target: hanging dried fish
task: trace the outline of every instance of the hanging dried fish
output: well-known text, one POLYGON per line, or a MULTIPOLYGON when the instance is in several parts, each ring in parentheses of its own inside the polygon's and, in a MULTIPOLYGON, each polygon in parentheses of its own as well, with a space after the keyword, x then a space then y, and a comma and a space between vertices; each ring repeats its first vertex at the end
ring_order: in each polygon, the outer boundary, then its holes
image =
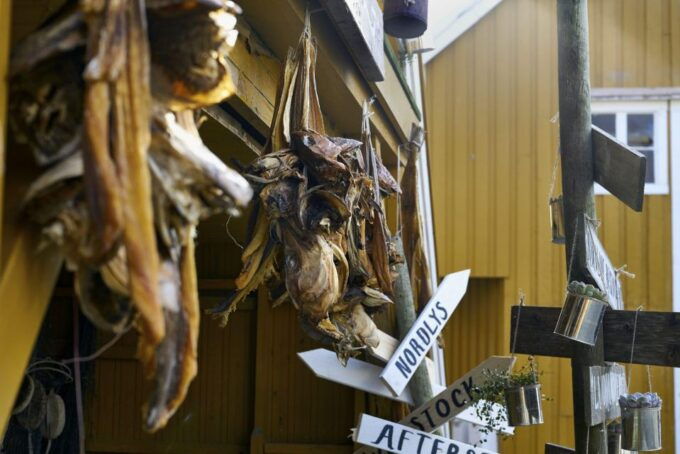
POLYGON ((183 401, 196 372, 199 311, 194 246, 195 225, 215 213, 238 215, 254 195, 248 182, 218 159, 200 140, 191 108, 219 102, 232 91, 225 55, 234 44, 236 4, 219 0, 80 0, 79 8, 30 37, 16 49, 12 59, 10 102, 15 134, 29 144, 39 165, 49 166, 31 186, 23 203, 26 216, 41 227, 46 238, 60 246, 76 276, 75 285, 83 313, 101 329, 120 333, 133 319, 139 335, 138 355, 147 376, 155 385, 144 409, 144 428, 152 433, 164 426, 183 401), (169 49, 169 32, 180 47, 169 49), (146 30, 147 18, 154 29, 146 30), (179 37, 192 44, 186 47, 179 37))
POLYGON ((413 125, 410 141, 404 148, 408 154, 408 158, 401 181, 401 187, 402 193, 400 205, 402 225, 401 229, 404 249, 404 255, 407 261, 412 289, 417 302, 417 307, 424 307, 432 296, 432 291, 430 277, 430 271, 424 245, 418 199, 418 182, 417 161, 422 146, 424 132, 422 127, 413 125))
POLYGON ((269 138, 262 154, 246 170, 246 178, 255 184, 259 195, 252 235, 242 254, 243 269, 236 280, 237 291, 222 304, 211 311, 225 323, 238 302, 262 283, 267 283, 275 307, 287 299, 298 309, 302 329, 312 338, 333 345, 341 362, 345 363, 348 358, 367 345, 378 346, 377 329, 370 316, 392 301, 385 294, 391 292, 389 241, 381 206, 382 198, 400 190, 370 146, 368 103, 364 117, 364 143, 355 140, 326 136, 315 81, 316 51, 308 16, 297 49, 289 51, 279 85, 269 138))

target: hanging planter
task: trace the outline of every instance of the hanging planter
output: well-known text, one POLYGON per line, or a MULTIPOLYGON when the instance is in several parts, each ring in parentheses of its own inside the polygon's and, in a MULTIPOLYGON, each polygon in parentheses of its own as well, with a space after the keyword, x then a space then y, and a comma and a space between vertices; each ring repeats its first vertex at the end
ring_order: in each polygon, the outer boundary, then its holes
POLYGON ((595 344, 602 319, 607 308, 606 297, 601 291, 592 285, 574 281, 570 283, 567 289, 567 295, 554 332, 559 335, 563 336, 575 341, 590 345, 595 344))
POLYGON ((550 215, 552 235, 552 242, 556 244, 565 244, 566 240, 566 234, 564 221, 563 198, 561 195, 555 198, 550 198, 549 207, 550 205, 550 215))
POLYGON ((417 38, 425 32, 427 28, 428 0, 385 0, 383 17, 384 27, 384 31, 388 34, 398 38, 407 39, 417 38))
POLYGON ((531 384, 533 385, 518 386, 504 390, 508 418, 508 424, 511 426, 526 426, 539 424, 543 424, 541 384, 531 384))
POLYGON ((619 399, 622 416, 622 448, 631 451, 656 451, 662 449, 661 436, 661 413, 662 401, 657 393, 650 392, 646 393, 623 394, 619 399))
POLYGON ((486 435, 492 432, 499 432, 506 421, 511 426, 525 426, 543 424, 542 401, 546 399, 541 393, 541 386, 538 379, 540 375, 534 358, 530 357, 529 362, 518 371, 513 373, 499 370, 487 370, 483 372, 485 379, 482 385, 474 388, 472 394, 475 404, 476 414, 485 425, 479 430, 486 435), (505 407, 505 411, 500 413, 495 411, 494 404, 499 404, 505 407))

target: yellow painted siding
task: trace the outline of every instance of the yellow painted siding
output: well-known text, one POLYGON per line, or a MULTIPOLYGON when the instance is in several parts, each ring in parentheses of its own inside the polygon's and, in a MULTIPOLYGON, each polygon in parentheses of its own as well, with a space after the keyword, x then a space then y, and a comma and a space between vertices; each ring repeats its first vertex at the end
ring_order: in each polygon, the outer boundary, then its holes
MULTIPOLYGON (((530 305, 561 306, 565 281, 564 247, 551 244, 547 202, 550 192, 552 171, 557 153, 558 126, 550 121, 557 114, 556 29, 555 2, 542 0, 507 0, 428 64, 426 96, 431 170, 438 265, 440 275, 471 266, 474 277, 498 279, 473 279, 469 292, 445 333, 448 376, 452 379, 488 355, 509 352, 509 311, 522 289, 530 305)), ((590 5, 591 41, 591 74, 593 87, 680 86, 680 6, 676 0, 591 0, 590 5)), ((627 308, 643 305, 649 310, 671 311, 671 265, 670 196, 646 196, 644 213, 635 213, 610 196, 597 196, 597 211, 602 223, 599 233, 615 267, 625 264, 638 277, 622 281, 627 308)), ((569 360, 539 357, 545 392, 555 401, 545 403, 546 423, 538 428, 518 429, 516 437, 503 443, 503 453, 540 453, 547 441, 573 446, 571 379, 569 360)), ((664 446, 674 445, 672 369, 653 367, 654 387, 664 398, 664 446)), ((635 365, 631 390, 645 389, 644 367, 635 365)))

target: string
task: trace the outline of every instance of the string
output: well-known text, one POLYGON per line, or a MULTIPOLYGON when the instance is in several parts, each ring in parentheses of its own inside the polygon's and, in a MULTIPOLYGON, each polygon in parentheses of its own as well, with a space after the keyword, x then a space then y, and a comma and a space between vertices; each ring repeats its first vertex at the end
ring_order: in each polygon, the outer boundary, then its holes
POLYGON ((511 351, 512 357, 515 357, 515 353, 517 338, 519 330, 519 324, 521 313, 522 308, 525 303, 525 296, 524 292, 520 288, 519 299, 519 306, 517 314, 517 318, 515 324, 515 329, 511 351))
POLYGON ((651 367, 650 365, 646 365, 647 373, 648 384, 648 388, 650 393, 652 392, 652 384, 651 367))
POLYGON ((132 322, 120 332, 116 334, 113 338, 92 354, 84 357, 77 357, 66 359, 61 362, 63 364, 67 364, 88 362, 96 359, 102 354, 110 348, 132 328, 132 322))
POLYGON ((636 332, 637 326, 638 316, 643 307, 641 304, 636 310, 634 321, 633 335, 632 336, 631 351, 629 363, 629 367, 627 381, 629 385, 631 382, 632 363, 633 363, 636 332))
POLYGON ((574 237, 573 237, 571 250, 567 275, 567 284, 571 283, 571 275, 574 261, 576 244, 578 235, 578 227, 579 217, 576 217, 575 222, 574 237))
POLYGON ((242 250, 244 249, 244 246, 240 244, 240 242, 234 237, 229 228, 229 223, 232 217, 231 215, 230 215, 227 220, 225 226, 227 234, 232 241, 242 250))
POLYGON ((626 270, 627 266, 627 264, 625 264, 615 270, 616 276, 621 275, 625 277, 633 279, 636 277, 635 273, 630 272, 626 270))
POLYGON ((78 303, 77 299, 73 299, 73 355, 76 360, 74 364, 75 384, 76 409, 77 417, 78 436, 79 448, 79 454, 85 454, 85 440, 84 425, 83 406, 81 382, 81 378, 80 363, 77 359, 79 358, 79 316, 78 303))
POLYGON ((550 205, 550 202, 553 198, 554 191, 556 183, 559 155, 559 145, 556 150, 556 154, 554 159, 552 173, 550 188, 548 198, 548 202, 550 205))
MULTIPOLYGON (((397 210, 396 217, 397 231, 396 235, 399 236, 401 235, 402 225, 402 213, 401 215, 402 208, 402 204, 401 191, 397 191, 396 196, 397 210)), ((401 189, 401 174, 400 170, 401 166, 401 152, 403 145, 399 144, 397 151, 397 186, 401 189)))

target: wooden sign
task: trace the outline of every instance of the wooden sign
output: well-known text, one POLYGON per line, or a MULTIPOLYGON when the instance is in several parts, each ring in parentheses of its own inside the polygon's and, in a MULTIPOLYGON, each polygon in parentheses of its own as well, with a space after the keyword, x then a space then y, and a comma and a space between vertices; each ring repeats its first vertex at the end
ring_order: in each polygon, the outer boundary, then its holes
POLYGON ((457 380, 432 399, 407 415, 402 422, 424 431, 431 432, 452 419, 456 415, 471 405, 473 397, 471 393, 474 388, 483 385, 486 381, 484 370, 502 370, 507 371, 511 370, 515 362, 515 358, 498 356, 491 356, 457 380))
POLYGON ((373 394, 412 405, 413 400, 408 389, 396 396, 388 390, 379 378, 381 368, 363 361, 350 358, 345 368, 340 364, 335 353, 325 349, 318 349, 299 353, 298 357, 309 367, 316 376, 331 381, 373 394))
POLYGON ((607 295, 609 305, 613 308, 621 311, 624 307, 622 297, 622 291, 617 272, 612 265, 602 245, 599 240, 596 229, 592 221, 585 219, 586 255, 586 264, 588 270, 599 289, 607 295))
MULTIPOLYGON (((370 346, 367 346, 367 352, 373 357, 384 363, 387 363, 393 355, 400 343, 397 339, 378 329, 377 332, 379 340, 378 346, 374 348, 370 346)), ((424 360, 427 368, 431 383, 435 386, 440 386, 437 378, 436 369, 434 363, 427 355, 424 360)))
POLYGON ((342 38, 352 54, 357 65, 367 79, 375 82, 384 80, 385 66, 383 14, 376 0, 321 0, 330 18, 335 24, 339 34, 342 38))
POLYGON ((359 425, 354 434, 354 440, 359 443, 371 446, 387 452, 410 454, 442 453, 451 454, 489 454, 491 451, 442 437, 368 415, 362 414, 359 421, 359 425))
MULTIPOLYGON (((638 319, 635 340, 635 349, 632 363, 674 367, 680 367, 680 313, 643 311, 637 314, 638 319)), ((522 354, 572 358, 575 352, 574 342, 553 333, 561 308, 523 306, 519 323, 515 353, 522 354)), ((632 334, 635 323, 636 311, 607 310, 604 317, 601 335, 604 339, 604 361, 628 363, 630 359, 632 334)), ((514 338, 519 306, 514 306, 512 310, 510 339, 514 338)))
POLYGON ((615 363, 604 366, 590 366, 587 384, 590 392, 585 396, 586 404, 586 408, 590 409, 586 416, 589 426, 600 424, 605 421, 609 422, 621 416, 620 408, 618 399, 623 394, 628 392, 624 367, 615 363))
POLYGON ((601 129, 592 125, 592 140, 594 156, 594 180, 635 211, 642 211, 644 196, 644 190, 646 170, 646 159, 644 155, 622 143, 601 129))
POLYGON ((403 392, 415 371, 433 345, 465 293, 470 275, 470 270, 467 270, 447 275, 442 282, 433 296, 400 344, 381 373, 380 378, 396 397, 403 392))
POLYGON ((545 454, 572 454, 575 452, 573 449, 562 446, 549 443, 545 445, 545 454))
MULTIPOLYGON (((413 399, 408 388, 395 397, 379 378, 381 367, 351 357, 345 367, 340 364, 335 353, 325 349, 316 349, 309 351, 298 353, 298 357, 309 367, 316 376, 331 381, 373 394, 408 404, 413 406, 413 399)), ((442 391, 443 386, 432 383, 433 389, 437 389, 437 392, 442 391)))
MULTIPOLYGON (((428 402, 413 411, 400 421, 401 425, 418 429, 427 432, 431 432, 454 418, 466 421, 473 424, 480 425, 484 424, 476 414, 475 408, 471 405, 472 401, 471 391, 474 387, 482 385, 486 381, 483 371, 488 370, 511 370, 515 362, 515 358, 498 356, 491 356, 454 382, 428 402)), ((372 448, 362 447, 354 452, 354 454, 376 454, 376 450, 372 448)), ((514 433, 514 429, 506 424, 499 428, 501 432, 510 435, 514 433)), ((495 404, 494 409, 495 413, 500 414, 504 410, 501 405, 495 404)))

